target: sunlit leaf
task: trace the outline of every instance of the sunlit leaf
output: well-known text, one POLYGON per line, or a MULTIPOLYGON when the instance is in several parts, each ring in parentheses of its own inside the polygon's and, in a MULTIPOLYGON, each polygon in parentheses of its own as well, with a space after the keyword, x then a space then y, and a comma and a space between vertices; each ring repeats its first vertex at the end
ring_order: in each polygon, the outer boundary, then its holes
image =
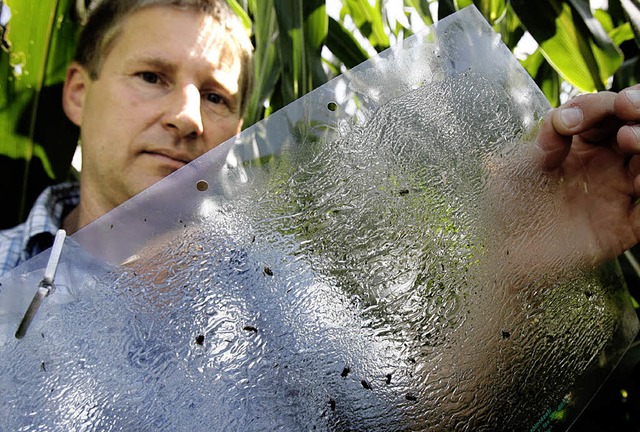
POLYGON ((245 119, 245 126, 250 126, 262 118, 265 103, 273 92, 280 70, 275 41, 278 31, 273 0, 255 0, 249 3, 249 9, 254 17, 254 36, 255 42, 254 61, 255 81, 252 97, 249 102, 245 119))
POLYGON ((369 0, 346 0, 345 5, 351 17, 361 33, 364 36, 368 39, 373 47, 379 52, 389 47, 389 39, 385 31, 383 24, 382 15, 379 8, 370 5, 369 0))
POLYGON ((425 25, 433 25, 434 21, 429 8, 429 2, 426 0, 404 0, 404 4, 407 6, 413 7, 421 18, 425 25))
POLYGON ((532 8, 529 1, 524 0, 512 0, 511 4, 523 24, 540 45, 541 52, 556 71, 561 74, 564 79, 576 87, 587 92, 605 89, 608 80, 621 64, 623 59, 621 54, 606 35, 598 34, 597 39, 592 33, 589 26, 594 27, 601 26, 595 18, 586 24, 583 17, 584 11, 580 14, 567 3, 559 0, 551 0, 539 1, 536 8, 532 8))
POLYGON ((613 29, 609 33, 609 35, 614 44, 618 46, 625 42, 629 41, 634 39, 634 33, 630 23, 626 23, 622 25, 613 29))

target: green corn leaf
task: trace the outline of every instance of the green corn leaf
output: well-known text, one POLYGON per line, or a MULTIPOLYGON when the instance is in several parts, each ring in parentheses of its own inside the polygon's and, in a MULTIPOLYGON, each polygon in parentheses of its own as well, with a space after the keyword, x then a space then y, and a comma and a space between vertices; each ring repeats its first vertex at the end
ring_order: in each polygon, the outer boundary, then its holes
POLYGON ((457 11, 472 4, 474 4, 492 26, 503 17, 506 12, 507 5, 507 1, 503 0, 453 0, 457 11))
POLYGON ((240 19, 248 35, 251 35, 252 27, 252 22, 249 16, 239 3, 235 0, 226 0, 228 4, 234 12, 240 19))
POLYGON ((375 50, 379 52, 389 47, 389 39, 384 28, 380 4, 378 0, 376 7, 370 5, 369 0, 346 0, 345 5, 346 9, 362 35, 368 39, 375 50))
POLYGON ((275 104, 274 109, 293 101, 302 96, 327 80, 322 68, 321 57, 320 53, 328 30, 328 18, 325 11, 324 1, 318 0, 306 1, 276 0, 274 2, 279 30, 278 45, 282 70, 280 82, 280 93, 281 99, 275 104))
POLYGON ((434 21, 429 8, 429 2, 426 0, 404 0, 405 6, 410 6, 414 8, 417 12, 421 18, 423 22, 427 25, 433 25, 434 21))
POLYGON ((625 17, 630 22, 635 34, 636 42, 640 46, 640 2, 637 0, 619 0, 620 5, 624 12, 625 17))
POLYGON ((539 44, 542 53, 552 67, 567 81, 574 86, 586 92, 604 90, 609 79, 623 62, 622 54, 613 44, 599 22, 594 18, 585 23, 585 17, 590 17, 590 12, 583 8, 578 10, 568 2, 557 0, 540 0, 534 9, 528 0, 512 0, 511 5, 523 24, 539 44), (603 29, 597 30, 595 35, 593 29, 603 29))
POLYGON ((273 93, 281 71, 276 45, 278 29, 273 0, 262 0, 249 2, 249 9, 253 16, 254 30, 254 72, 255 76, 253 93, 247 109, 244 121, 245 126, 251 125, 262 119, 265 104, 273 93))
POLYGON ((535 52, 528 56, 525 60, 521 61, 522 65, 533 78, 537 85, 541 89, 552 106, 558 106, 560 103, 560 79, 558 75, 544 58, 540 49, 537 49, 535 52))
POLYGON ((0 51, 0 129, 3 135, 0 141, 0 164, 3 177, 0 181, 13 187, 3 188, 0 197, 8 210, 0 216, 0 226, 7 227, 16 224, 24 218, 33 201, 44 187, 67 178, 69 165, 76 147, 77 131, 66 118, 61 108, 61 92, 67 64, 72 59, 77 25, 71 18, 70 8, 75 4, 72 0, 42 0, 37 2, 25 0, 14 0, 6 3, 11 11, 6 38, 11 46, 8 52, 0 51))
POLYGON ((327 47, 347 68, 351 68, 367 60, 368 54, 357 41, 351 32, 349 32, 339 21, 329 18, 329 30, 326 43, 327 47))

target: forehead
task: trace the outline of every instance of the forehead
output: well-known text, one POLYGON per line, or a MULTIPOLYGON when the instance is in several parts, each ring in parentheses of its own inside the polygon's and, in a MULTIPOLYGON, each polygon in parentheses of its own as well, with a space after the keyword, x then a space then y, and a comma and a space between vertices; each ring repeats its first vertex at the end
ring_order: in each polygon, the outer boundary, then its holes
POLYGON ((106 59, 114 57, 121 61, 134 61, 146 58, 156 58, 163 61, 167 61, 178 66, 209 69, 213 72, 222 71, 239 75, 241 62, 239 48, 231 32, 213 17, 203 12, 187 10, 164 6, 153 6, 136 11, 125 19, 116 36, 106 59))

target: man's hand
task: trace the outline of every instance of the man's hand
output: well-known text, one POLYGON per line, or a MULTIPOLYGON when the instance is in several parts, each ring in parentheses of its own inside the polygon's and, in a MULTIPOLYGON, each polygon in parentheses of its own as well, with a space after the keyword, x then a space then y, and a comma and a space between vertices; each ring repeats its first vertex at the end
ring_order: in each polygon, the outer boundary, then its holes
POLYGON ((619 93, 605 92, 580 96, 549 112, 541 125, 534 143, 516 146, 513 154, 490 161, 488 192, 484 208, 487 230, 486 234, 490 272, 508 270, 507 285, 517 287, 545 276, 592 268, 619 255, 640 241, 640 206, 635 203, 640 194, 640 84, 619 93))
POLYGON ((542 125, 537 140, 538 146, 541 150, 540 163, 543 170, 558 181, 558 206, 565 207, 560 213, 572 219, 566 221, 565 228, 574 232, 570 237, 578 248, 574 252, 583 253, 595 264, 611 259, 637 243, 640 238, 640 206, 634 204, 640 193, 640 84, 616 94, 608 92, 579 96, 560 107, 549 112, 542 125))

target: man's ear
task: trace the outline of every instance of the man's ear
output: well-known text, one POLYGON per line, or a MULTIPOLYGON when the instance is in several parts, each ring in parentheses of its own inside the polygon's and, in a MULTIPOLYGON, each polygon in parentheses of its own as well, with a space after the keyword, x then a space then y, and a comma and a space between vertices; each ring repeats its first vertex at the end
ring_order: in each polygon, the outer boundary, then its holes
POLYGON ((75 125, 80 126, 82 121, 84 106, 85 96, 88 86, 90 78, 88 71, 77 62, 72 62, 67 69, 65 81, 63 89, 63 108, 67 116, 75 125))

